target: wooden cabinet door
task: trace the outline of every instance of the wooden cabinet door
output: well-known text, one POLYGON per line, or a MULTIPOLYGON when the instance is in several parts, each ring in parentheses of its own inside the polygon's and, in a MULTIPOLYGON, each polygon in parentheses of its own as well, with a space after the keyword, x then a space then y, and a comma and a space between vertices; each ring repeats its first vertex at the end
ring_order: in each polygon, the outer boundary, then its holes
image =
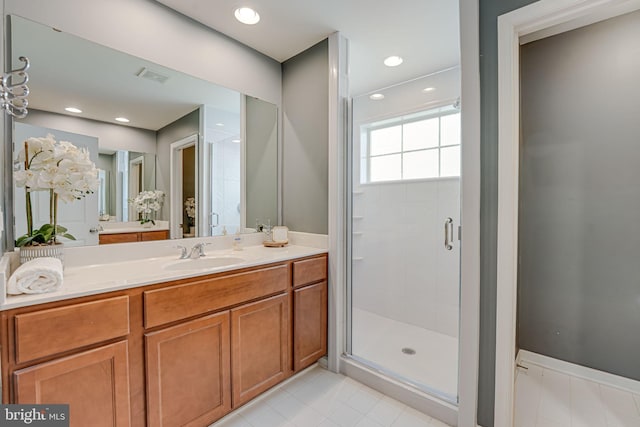
POLYGON ((229 312, 225 311, 145 335, 147 378, 148 426, 199 426, 208 425, 231 410, 230 380, 229 312))
POLYGON ((122 341, 20 370, 14 372, 16 403, 51 404, 69 404, 70 425, 81 427, 89 426, 96 427, 130 426, 130 404, 127 341, 122 341))
POLYGON ((282 294, 231 310, 232 375, 233 393, 233 406, 238 407, 284 379, 290 374, 289 359, 289 294, 282 294))
POLYGON ((294 290, 294 323, 293 327, 294 363, 294 371, 298 371, 314 363, 327 352, 327 281, 318 283, 294 290))

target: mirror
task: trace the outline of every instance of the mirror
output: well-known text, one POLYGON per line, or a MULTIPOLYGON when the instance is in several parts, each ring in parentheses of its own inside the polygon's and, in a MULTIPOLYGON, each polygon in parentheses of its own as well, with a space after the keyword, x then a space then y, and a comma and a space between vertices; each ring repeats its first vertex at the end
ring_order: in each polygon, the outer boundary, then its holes
MULTIPOLYGON (((99 188, 95 195, 96 210, 71 203, 60 212, 60 224, 73 217, 72 235, 89 235, 69 244, 96 245, 103 235, 119 231, 141 231, 140 216, 131 200, 143 191, 160 190, 165 193, 161 209, 154 213, 154 229, 168 230, 170 238, 251 232, 256 222, 278 224, 278 152, 277 106, 269 103, 97 44, 17 16, 10 16, 11 61, 16 64, 20 55, 28 56, 31 61, 30 76, 29 114, 26 118, 14 121, 14 153, 26 137, 49 131, 58 139, 64 139, 81 145, 84 137, 97 138, 96 166, 99 170, 99 188), (79 109, 82 113, 65 111, 69 106, 79 109), (125 124, 115 118, 129 120, 125 124), (81 215, 74 211, 87 211, 81 215)), ((15 217, 24 216, 24 204, 14 202, 15 217)), ((16 223, 14 236, 25 234, 16 223)), ((15 195, 25 189, 15 188, 15 195)))
POLYGON ((121 150, 114 151, 103 148, 99 148, 98 160, 96 166, 99 172, 99 186, 97 191, 98 199, 98 209, 99 221, 111 221, 120 222, 137 220, 135 210, 130 209, 128 200, 134 198, 143 191, 148 191, 156 189, 156 154, 121 150))

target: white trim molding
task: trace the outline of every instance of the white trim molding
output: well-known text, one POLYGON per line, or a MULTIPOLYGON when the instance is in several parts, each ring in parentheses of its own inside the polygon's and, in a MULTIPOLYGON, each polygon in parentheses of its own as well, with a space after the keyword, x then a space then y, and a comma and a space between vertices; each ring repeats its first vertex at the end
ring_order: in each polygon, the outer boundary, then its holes
POLYGON ((329 60, 329 106, 328 176, 328 220, 329 254, 328 278, 329 288, 328 358, 328 369, 338 373, 340 366, 340 357, 345 351, 346 317, 346 230, 345 226, 346 212, 346 186, 345 177, 346 165, 345 161, 347 138, 346 101, 348 97, 348 40, 337 31, 329 36, 328 56, 329 60))
MULTIPOLYGON (((196 150, 196 159, 198 155, 198 134, 194 134, 170 144, 170 192, 169 196, 170 204, 170 233, 172 239, 183 238, 179 231, 182 220, 182 211, 183 207, 182 196, 182 150, 191 146, 194 146, 196 150)), ((196 177, 198 176, 198 164, 196 163, 195 169, 196 177)), ((198 194, 198 181, 196 178, 196 194, 198 194)), ((196 219, 196 228, 198 223, 199 219, 197 214, 196 219)))
POLYGON ((459 330, 458 427, 477 426, 477 410, 479 342, 480 296, 480 183, 481 179, 480 164, 480 86, 479 59, 479 11, 478 0, 460 0, 461 77, 461 220, 462 228, 460 272, 460 326, 459 330))
POLYGON ((632 393, 640 395, 640 382, 632 379, 568 362, 521 349, 518 353, 519 364, 526 366, 531 364, 575 377, 605 385, 632 393))
POLYGON ((520 126, 519 85, 519 48, 521 43, 541 36, 553 34, 610 17, 615 9, 619 15, 640 8, 639 0, 540 0, 522 8, 498 17, 498 83, 499 120, 498 139, 499 152, 498 159, 498 216, 496 346, 495 399, 494 425, 499 426, 513 426, 513 415, 516 345, 516 308, 517 286, 518 229, 519 133, 520 126))

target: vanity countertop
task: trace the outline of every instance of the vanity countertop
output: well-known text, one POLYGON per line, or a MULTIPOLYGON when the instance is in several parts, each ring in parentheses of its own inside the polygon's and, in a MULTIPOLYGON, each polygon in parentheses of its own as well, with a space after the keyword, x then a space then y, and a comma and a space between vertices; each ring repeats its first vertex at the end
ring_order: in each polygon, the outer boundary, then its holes
POLYGON ((119 246, 121 252, 131 248, 138 251, 145 246, 149 248, 148 257, 116 258, 107 256, 99 258, 101 263, 91 263, 84 259, 82 263, 76 262, 67 263, 64 272, 64 284, 58 291, 49 293, 6 296, 0 305, 0 311, 15 308, 103 293, 153 284, 252 267, 320 254, 328 252, 325 248, 293 244, 280 248, 267 248, 252 241, 239 252, 223 245, 212 244, 213 248, 205 247, 206 256, 202 258, 180 260, 175 249, 177 242, 189 246, 206 239, 188 239, 193 243, 185 244, 186 239, 181 241, 170 241, 113 245, 106 246, 119 246), (209 263, 212 259, 222 260, 221 266, 213 266, 217 262, 209 263))

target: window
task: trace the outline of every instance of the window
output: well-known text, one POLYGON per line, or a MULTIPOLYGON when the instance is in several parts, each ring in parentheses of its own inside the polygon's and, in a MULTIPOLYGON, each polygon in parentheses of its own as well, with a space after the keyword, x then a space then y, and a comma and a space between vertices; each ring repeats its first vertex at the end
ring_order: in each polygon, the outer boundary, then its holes
POLYGON ((373 123, 362 126, 361 136, 362 140, 362 182, 374 182, 460 176, 460 112, 452 107, 444 107, 373 123))

